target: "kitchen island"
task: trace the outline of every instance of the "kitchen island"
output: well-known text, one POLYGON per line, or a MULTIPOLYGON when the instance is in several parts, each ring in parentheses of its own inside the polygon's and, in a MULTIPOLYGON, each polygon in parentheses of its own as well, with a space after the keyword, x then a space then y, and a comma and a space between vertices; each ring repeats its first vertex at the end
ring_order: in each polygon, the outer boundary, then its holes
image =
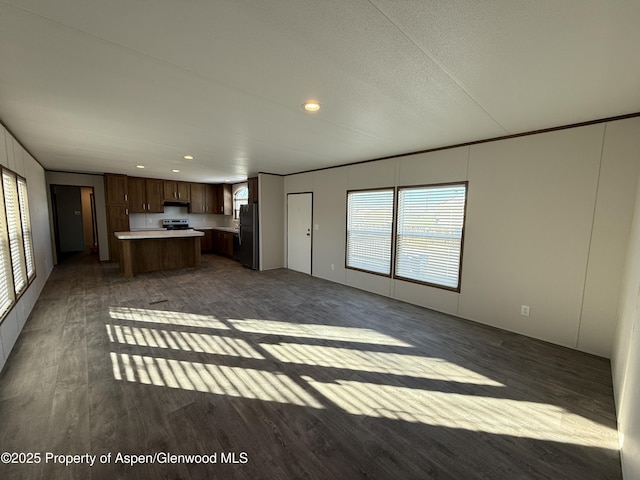
POLYGON ((192 230, 158 230, 146 231, 137 231, 114 232, 114 236, 118 239, 120 247, 120 270, 125 277, 132 277, 136 274, 148 272, 189 267, 199 268, 201 263, 201 247, 200 243, 203 232, 192 230))

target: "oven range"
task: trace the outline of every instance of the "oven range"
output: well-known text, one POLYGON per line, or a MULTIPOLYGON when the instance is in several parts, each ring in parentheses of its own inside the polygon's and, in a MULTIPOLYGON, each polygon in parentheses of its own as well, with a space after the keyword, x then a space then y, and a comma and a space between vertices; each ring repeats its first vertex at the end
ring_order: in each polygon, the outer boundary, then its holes
POLYGON ((188 219, 162 219, 162 225, 164 229, 171 230, 186 230, 192 228, 189 226, 188 219))

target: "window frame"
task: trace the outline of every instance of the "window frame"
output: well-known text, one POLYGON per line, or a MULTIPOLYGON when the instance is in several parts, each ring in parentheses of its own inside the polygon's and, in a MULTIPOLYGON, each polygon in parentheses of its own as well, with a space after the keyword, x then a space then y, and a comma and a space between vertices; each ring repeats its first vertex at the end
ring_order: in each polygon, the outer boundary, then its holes
POLYGON ((394 265, 393 264, 394 259, 396 211, 396 187, 376 187, 378 188, 355 189, 347 190, 346 195, 346 203, 345 207, 346 211, 345 220, 345 255, 344 262, 346 269, 367 273, 388 278, 392 278, 394 265), (391 213, 392 217, 391 222, 390 242, 389 263, 389 273, 384 273, 348 265, 349 253, 349 195, 353 194, 371 192, 381 192, 386 191, 390 191, 392 195, 391 208, 391 213))
POLYGON ((22 227, 23 243, 27 280, 27 288, 32 283, 36 276, 36 267, 35 252, 33 244, 33 236, 29 203, 28 186, 26 179, 16 173, 16 178, 21 225, 22 227), (29 250, 31 254, 31 266, 27 253, 29 250), (24 190, 21 189, 21 185, 23 185, 24 190), (23 199, 23 190, 25 194, 23 199), (31 275, 30 268, 32 269, 31 275))
POLYGON ((352 270, 402 281, 460 293, 461 289, 465 234, 467 217, 467 209, 469 190, 469 180, 458 181, 386 187, 381 187, 361 189, 351 189, 346 191, 344 265, 346 270, 352 270), (397 274, 398 254, 398 227, 400 194, 402 190, 410 189, 447 187, 448 186, 464 186, 464 202, 462 216, 462 227, 460 239, 460 247, 457 283, 456 287, 430 282, 403 276, 397 274), (393 206, 390 257, 390 275, 348 265, 349 247, 349 194, 354 193, 376 191, 385 191, 392 190, 393 198, 392 202, 393 206))
MULTIPOLYGON (((0 325, 11 311, 17 302, 14 283, 13 270, 11 259, 9 237, 8 229, 6 219, 6 209, 4 195, 4 187, 3 182, 0 182, 0 202, 1 211, 3 216, 0 220, 3 224, 0 227, 0 234, 2 237, 0 240, 0 246, 3 262, 0 262, 0 269, 5 277, 5 282, 7 289, 8 301, 4 310, 0 312, 0 325)), ((2 169, 0 169, 1 174, 2 169)))
POLYGON ((5 244, 7 249, 2 253, 7 255, 6 266, 0 265, 0 269, 4 269, 7 276, 7 285, 9 285, 10 301, 4 312, 0 313, 0 324, 4 321, 12 310, 34 281, 37 274, 35 252, 33 245, 33 233, 31 225, 31 215, 28 197, 28 184, 27 179, 8 168, 1 166, 0 171, 1 179, 0 183, 1 207, 2 216, 0 222, 4 222, 0 232, 3 237, 0 243, 0 249, 5 244), (19 252, 21 264, 24 269, 24 284, 18 292, 16 280, 16 271, 11 256, 11 238, 7 202, 7 191, 4 180, 5 176, 12 178, 15 188, 15 198, 16 204, 14 214, 17 214, 18 238, 16 242, 19 252), (31 250, 33 265, 33 272, 29 276, 29 266, 27 262, 27 244, 31 250), (21 192, 21 184, 24 185, 24 198, 21 192), (25 229, 25 222, 29 223, 25 229))
POLYGON ((410 185, 404 185, 396 187, 396 207, 394 227, 394 244, 393 279, 399 280, 446 290, 459 293, 461 291, 462 269, 463 265, 464 241, 466 226, 468 194, 468 181, 458 181, 454 182, 447 182, 430 184, 410 185), (464 187, 464 200, 462 214, 462 221, 457 281, 457 286, 453 287, 446 285, 426 281, 398 275, 397 271, 398 259, 398 243, 400 239, 398 232, 398 219, 400 215, 399 209, 400 195, 402 190, 418 189, 436 189, 440 187, 452 187, 454 186, 460 186, 464 187))
MULTIPOLYGON (((244 204, 248 204, 249 196, 248 188, 248 184, 244 184, 244 186, 237 188, 232 197, 233 207, 233 215, 235 220, 239 219, 240 206, 244 204), (247 190, 246 203, 239 204, 239 199, 237 195, 241 190, 247 190)), ((245 197, 242 197, 241 200, 245 200, 245 197)))
POLYGON ((29 286, 26 262, 26 255, 24 249, 24 236, 20 208, 18 189, 17 174, 9 169, 2 168, 2 175, 3 191, 5 206, 5 220, 7 228, 12 269, 14 288, 16 296, 16 303, 29 286), (7 199, 8 195, 14 196, 14 191, 7 192, 7 186, 5 183, 5 177, 10 178, 13 183, 12 187, 15 186, 15 205, 14 210, 11 214, 14 218, 14 224, 9 222, 10 218, 9 207, 7 203, 7 199), (12 235, 15 236, 13 243, 18 252, 13 252, 12 241, 12 235), (18 254, 18 266, 14 260, 14 253, 18 254))

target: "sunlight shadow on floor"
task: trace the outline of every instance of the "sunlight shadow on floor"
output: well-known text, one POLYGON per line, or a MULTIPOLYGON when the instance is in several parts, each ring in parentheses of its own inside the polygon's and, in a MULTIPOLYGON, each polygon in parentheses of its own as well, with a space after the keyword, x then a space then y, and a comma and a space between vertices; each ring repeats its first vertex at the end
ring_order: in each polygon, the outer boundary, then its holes
POLYGON ((442 358, 374 350, 376 346, 413 347, 403 341, 371 329, 253 319, 228 319, 223 322, 213 316, 112 306, 109 311, 113 320, 167 324, 167 329, 113 324, 106 324, 107 336, 115 344, 239 357, 266 362, 264 369, 230 366, 145 355, 110 352, 114 379, 143 384, 323 409, 333 406, 350 415, 394 420, 469 431, 600 448, 618 451, 617 430, 552 404, 513 399, 499 396, 484 396, 481 391, 471 394, 432 390, 398 385, 398 377, 410 377, 462 384, 495 387, 507 389, 502 383, 442 358), (349 380, 334 378, 336 370, 378 375, 379 383, 368 383, 355 375, 349 380), (304 339, 338 342, 351 342, 354 348, 307 344, 304 339), (178 327, 197 327, 220 330, 219 335, 183 331, 178 327), (260 335, 260 343, 230 335, 233 331, 260 335), (298 342, 269 343, 268 336, 277 341, 282 336, 296 338, 298 342), (311 371, 328 376, 333 381, 317 380, 311 371), (363 344, 371 344, 371 350, 366 350, 363 344), (269 371, 275 366, 283 371, 269 371))
POLYGON ((198 352, 265 360, 263 356, 249 345, 245 340, 228 337, 181 331, 134 327, 106 324, 107 333, 111 342, 123 344, 184 351, 189 352, 198 352))
POLYGON ((386 374, 409 376, 413 377, 481 385, 500 386, 504 385, 489 378, 443 359, 393 353, 357 350, 352 349, 290 343, 270 344, 263 343, 260 347, 282 362, 386 374))
POLYGON ((328 340, 393 346, 412 347, 412 345, 385 334, 367 328, 346 327, 317 324, 305 324, 253 319, 230 319, 229 321, 237 330, 248 333, 252 333, 289 336, 301 338, 308 338, 328 340))
POLYGON ((618 449, 617 431, 553 405, 524 401, 414 389, 403 387, 342 380, 330 383, 320 382, 304 375, 305 380, 322 395, 350 414, 391 419, 466 430, 587 446, 614 450, 618 449))
POLYGON ((277 402, 316 408, 325 408, 285 374, 238 367, 233 367, 137 355, 121 354, 110 352, 114 378, 142 384, 196 391, 228 396, 277 402))
POLYGON ((202 327, 214 329, 229 330, 229 327, 213 316, 171 311, 155 310, 126 307, 109 307, 109 314, 111 318, 131 321, 167 324, 179 326, 202 327))

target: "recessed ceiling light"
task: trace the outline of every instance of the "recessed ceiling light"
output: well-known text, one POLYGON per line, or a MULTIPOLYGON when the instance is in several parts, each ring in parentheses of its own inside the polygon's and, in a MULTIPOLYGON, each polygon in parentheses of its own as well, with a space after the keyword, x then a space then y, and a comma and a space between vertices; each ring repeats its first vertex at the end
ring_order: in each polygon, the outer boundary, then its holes
POLYGON ((184 158, 186 160, 193 160, 194 157, 191 155, 184 155, 183 159, 184 158))
POLYGON ((320 109, 320 105, 318 102, 314 101, 308 101, 303 104, 303 108, 308 111, 314 112, 319 110, 320 109))
POLYGON ((181 172, 180 171, 179 169, 172 169, 172 172, 177 173, 181 172))
POLYGON ((136 165, 137 168, 142 169, 146 167, 143 165, 136 165))

